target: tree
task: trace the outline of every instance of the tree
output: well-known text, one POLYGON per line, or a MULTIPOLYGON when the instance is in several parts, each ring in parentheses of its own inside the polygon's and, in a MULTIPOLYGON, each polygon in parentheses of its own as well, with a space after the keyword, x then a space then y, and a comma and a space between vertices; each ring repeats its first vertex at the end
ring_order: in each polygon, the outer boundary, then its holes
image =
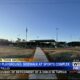
POLYGON ((19 38, 17 38, 16 42, 21 42, 21 39, 19 38))
POLYGON ((23 38, 22 42, 26 42, 25 38, 24 40, 23 38))

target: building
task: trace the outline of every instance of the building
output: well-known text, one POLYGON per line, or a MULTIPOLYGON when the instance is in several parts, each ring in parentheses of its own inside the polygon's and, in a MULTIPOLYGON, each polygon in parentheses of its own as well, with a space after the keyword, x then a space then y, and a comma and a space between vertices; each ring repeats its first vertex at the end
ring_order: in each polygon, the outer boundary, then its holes
POLYGON ((44 40, 30 40, 30 42, 32 42, 36 44, 35 46, 44 47, 51 47, 49 48, 54 47, 55 47, 56 41, 52 39, 46 39, 44 40))
POLYGON ((23 47, 30 48, 36 48, 38 46, 42 48, 54 48, 56 44, 56 41, 52 39, 47 39, 49 40, 31 40, 27 42, 16 42, 12 44, 15 46, 23 47))

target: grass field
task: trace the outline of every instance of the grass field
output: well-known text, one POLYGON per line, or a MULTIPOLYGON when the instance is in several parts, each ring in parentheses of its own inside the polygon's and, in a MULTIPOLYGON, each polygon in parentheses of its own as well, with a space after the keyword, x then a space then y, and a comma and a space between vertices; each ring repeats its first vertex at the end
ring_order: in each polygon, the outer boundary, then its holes
MULTIPOLYGON (((80 47, 76 47, 72 48, 63 48, 49 49, 43 49, 43 50, 45 53, 50 62, 67 62, 80 61, 80 47)), ((57 76, 59 79, 68 80, 79 80, 80 78, 80 74, 57 74, 57 76)))
MULTIPOLYGON (((23 61, 22 60, 21 58, 25 59, 23 60, 26 61, 28 57, 28 60, 30 58, 31 59, 34 55, 34 51, 36 50, 32 49, 25 49, 16 47, 12 47, 4 46, 5 47, 1 46, 0 47, 0 58, 20 58, 19 60, 23 61)), ((0 79, 28 79, 29 74, 3 74, 5 75, 1 74, 0 75, 0 79)))
POLYGON ((80 47, 75 47, 77 48, 63 48, 49 49, 43 49, 43 50, 51 63, 52 62, 55 61, 53 62, 57 61, 55 62, 61 62, 70 61, 68 62, 72 61, 71 62, 76 60, 79 61, 80 59, 80 47))
POLYGON ((4 47, 0 46, 0 58, 29 58, 33 56, 34 54, 34 49, 27 49, 15 47, 6 47, 8 46, 4 47))
MULTIPOLYGON (((57 49, 51 48, 44 48, 43 50, 45 53, 50 62, 61 62, 70 61, 68 62, 72 61, 71 62, 75 60, 80 60, 80 47, 77 47, 73 48, 55 48, 57 49)), ((26 62, 26 58, 32 58, 34 55, 35 49, 27 49, 15 47, 10 47, 4 46, 6 47, 0 46, 0 58, 24 58, 26 62)), ((28 79, 28 76, 30 75, 26 74, 3 74, 5 75, 1 74, 0 75, 0 79, 6 79, 4 78, 9 79, 28 79)), ((77 78, 75 79, 80 78, 80 76, 79 75, 69 74, 68 75, 64 74, 58 74, 58 76, 57 74, 58 78, 64 78, 65 80, 69 80, 73 78, 77 78)))

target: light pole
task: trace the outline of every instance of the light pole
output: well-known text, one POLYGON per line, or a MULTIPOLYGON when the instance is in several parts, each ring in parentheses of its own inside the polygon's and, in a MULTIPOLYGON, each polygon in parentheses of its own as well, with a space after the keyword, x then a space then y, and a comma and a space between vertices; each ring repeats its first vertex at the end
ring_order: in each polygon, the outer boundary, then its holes
POLYGON ((55 46, 57 49, 58 45, 58 32, 59 28, 56 28, 56 46, 55 46))
POLYGON ((28 30, 26 26, 26 42, 25 47, 27 47, 27 34, 28 30))
POLYGON ((28 30, 26 26, 26 43, 27 41, 27 34, 28 30))
POLYGON ((58 42, 58 32, 59 28, 56 28, 56 42, 58 42))

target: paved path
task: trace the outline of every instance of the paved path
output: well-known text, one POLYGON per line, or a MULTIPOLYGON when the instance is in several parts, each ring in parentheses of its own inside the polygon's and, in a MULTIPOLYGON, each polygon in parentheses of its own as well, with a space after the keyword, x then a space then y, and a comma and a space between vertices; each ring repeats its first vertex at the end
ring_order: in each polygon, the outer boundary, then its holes
POLYGON ((46 56, 42 50, 40 49, 42 48, 37 47, 35 52, 34 59, 35 62, 48 62, 48 60, 46 56))
MULTIPOLYGON (((34 58, 35 60, 33 61, 38 62, 48 62, 48 60, 46 56, 42 50, 40 49, 42 48, 37 47, 35 53, 34 58)), ((30 74, 29 77, 29 79, 57 79, 56 74, 30 74)))

